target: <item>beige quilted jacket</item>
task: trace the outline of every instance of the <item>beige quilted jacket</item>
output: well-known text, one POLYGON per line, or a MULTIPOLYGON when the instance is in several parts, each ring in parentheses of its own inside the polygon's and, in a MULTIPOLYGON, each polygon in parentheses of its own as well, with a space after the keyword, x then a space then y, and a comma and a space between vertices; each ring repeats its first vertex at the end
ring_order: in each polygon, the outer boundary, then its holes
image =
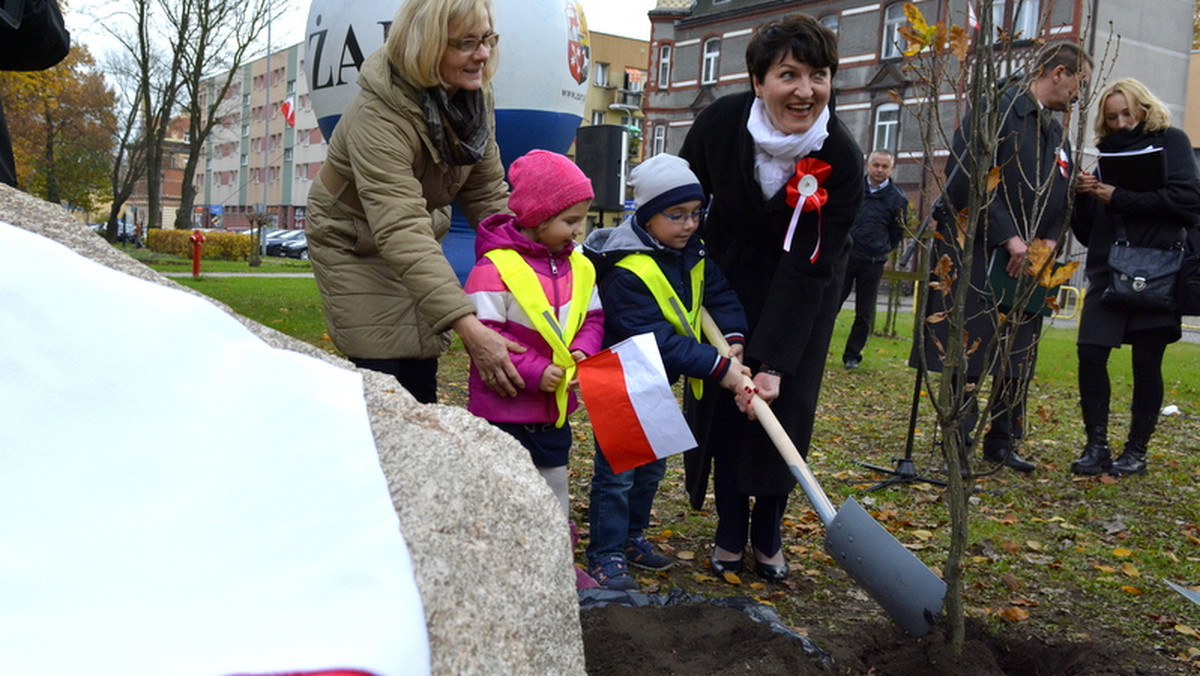
POLYGON ((449 324, 473 310, 439 244, 449 230, 450 203, 456 199, 473 227, 489 215, 506 211, 507 188, 494 132, 493 100, 489 89, 486 98, 493 138, 483 158, 472 166, 451 168, 443 164, 430 136, 416 89, 393 75, 382 49, 365 59, 358 81, 361 89, 343 113, 331 140, 321 178, 313 182, 308 199, 306 230, 314 273, 322 296, 328 329, 335 345, 349 357, 381 359, 437 357, 449 343, 449 324), (343 192, 340 199, 330 191, 343 192))

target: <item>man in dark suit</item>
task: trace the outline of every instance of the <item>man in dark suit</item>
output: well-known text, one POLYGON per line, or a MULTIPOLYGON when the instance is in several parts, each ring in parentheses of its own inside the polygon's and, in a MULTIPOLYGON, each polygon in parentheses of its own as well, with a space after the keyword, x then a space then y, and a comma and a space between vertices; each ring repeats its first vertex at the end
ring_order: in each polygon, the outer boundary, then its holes
POLYGON ((843 352, 843 363, 847 371, 858 368, 862 360, 862 351, 873 329, 879 285, 888 256, 902 240, 909 203, 904 193, 890 179, 894 166, 894 154, 887 150, 877 149, 868 157, 863 204, 850 231, 853 243, 844 279, 840 307, 855 289, 855 318, 843 352))
MULTIPOLYGON (((55 0, 5 0, 0 11, 0 70, 27 71, 48 69, 62 61, 69 52, 70 40, 62 16, 55 0)), ((0 182, 16 187, 15 162, 2 106, 0 104, 0 182)))
MULTIPOLYGON (((1091 75, 1091 57, 1077 45, 1065 42, 1046 45, 1035 58, 1027 77, 1003 89, 994 112, 1001 117, 994 158, 974 159, 968 149, 974 117, 984 106, 968 114, 956 134, 946 168, 947 178, 945 193, 949 217, 939 219, 942 235, 934 252, 935 260, 945 252, 958 270, 963 252, 956 250, 955 215, 968 209, 971 166, 1000 168, 1000 180, 979 216, 972 251, 970 287, 964 309, 967 346, 979 345, 967 355, 965 370, 967 384, 974 385, 988 372, 995 376, 990 394, 990 426, 983 442, 984 459, 1027 473, 1037 467, 1015 452, 1015 442, 1023 436, 1025 394, 1036 363, 1036 349, 1042 321, 1040 315, 1012 317, 1001 323, 999 316, 1021 311, 996 307, 988 282, 989 266, 998 252, 1007 253, 1006 273, 1014 278, 1025 269, 1028 244, 1040 237, 1052 246, 1059 237, 1069 216, 1066 205, 1071 173, 1069 139, 1053 113, 1068 111, 1091 75)), ((925 357, 930 370, 942 371, 942 347, 946 346, 949 322, 926 322, 925 357)), ((930 293, 927 314, 950 312, 954 294, 930 293)), ((914 367, 920 355, 913 354, 914 367)), ((968 418, 966 430, 974 426, 968 418)))

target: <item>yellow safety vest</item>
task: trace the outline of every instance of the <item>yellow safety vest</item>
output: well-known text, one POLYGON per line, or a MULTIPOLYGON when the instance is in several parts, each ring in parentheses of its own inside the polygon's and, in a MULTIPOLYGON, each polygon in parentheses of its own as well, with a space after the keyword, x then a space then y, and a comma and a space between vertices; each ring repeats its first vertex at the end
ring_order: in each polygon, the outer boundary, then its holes
MULTIPOLYGON (((634 253, 626 256, 615 265, 629 270, 645 283, 656 301, 664 318, 672 325, 678 335, 687 336, 699 342, 701 333, 700 324, 700 311, 704 280, 704 261, 701 260, 691 268, 690 273, 692 308, 685 307, 680 298, 657 263, 650 255, 642 253, 634 253)), ((688 377, 688 381, 695 399, 699 400, 703 393, 703 381, 698 378, 688 377)))
POLYGON ((501 278, 538 332, 551 348, 553 363, 564 369, 564 376, 555 391, 558 416, 555 427, 562 427, 566 420, 569 384, 575 378, 576 364, 570 353, 569 346, 585 321, 595 281, 595 270, 591 262, 576 249, 569 256, 573 278, 571 303, 565 327, 560 325, 533 268, 513 249, 494 249, 484 254, 496 266, 501 278))

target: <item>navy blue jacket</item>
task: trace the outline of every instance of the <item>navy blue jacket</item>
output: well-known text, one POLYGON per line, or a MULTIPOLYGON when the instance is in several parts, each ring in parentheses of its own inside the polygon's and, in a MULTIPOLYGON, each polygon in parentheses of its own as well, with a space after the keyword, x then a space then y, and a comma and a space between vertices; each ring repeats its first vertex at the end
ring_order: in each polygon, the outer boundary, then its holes
POLYGON ((585 241, 583 250, 596 267, 598 289, 605 315, 604 347, 609 346, 634 335, 650 332, 654 334, 670 381, 674 382, 681 374, 689 377, 721 379, 729 369, 729 360, 719 356, 715 347, 678 334, 662 313, 647 285, 631 271, 615 265, 632 252, 651 255, 685 306, 692 307, 690 271, 697 263, 705 265, 703 302, 730 344, 744 343, 747 324, 741 303, 718 267, 710 260, 699 236, 693 236, 682 250, 669 249, 657 242, 630 216, 618 228, 594 230, 585 241))
POLYGON ((869 180, 864 177, 864 201, 850 233, 853 240, 851 257, 877 263, 885 262, 890 252, 898 246, 904 234, 904 223, 909 203, 903 192, 890 180, 881 189, 871 192, 869 180))

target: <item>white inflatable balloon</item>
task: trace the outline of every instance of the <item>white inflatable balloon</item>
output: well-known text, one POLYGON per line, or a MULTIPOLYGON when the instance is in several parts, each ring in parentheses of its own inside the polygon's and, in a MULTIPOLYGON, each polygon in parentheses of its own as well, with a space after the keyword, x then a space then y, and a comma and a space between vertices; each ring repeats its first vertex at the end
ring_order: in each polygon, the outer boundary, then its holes
MULTIPOLYGON (((562 153, 568 151, 582 118, 590 63, 590 45, 583 9, 578 0, 492 0, 496 32, 502 37, 496 54, 500 64, 493 84, 496 100, 497 137, 505 166, 532 148, 542 148, 562 153)), ((365 57, 381 46, 399 4, 374 0, 313 0, 310 6, 306 34, 306 67, 312 100, 323 134, 328 139, 344 108, 357 91, 358 68, 365 57)))

